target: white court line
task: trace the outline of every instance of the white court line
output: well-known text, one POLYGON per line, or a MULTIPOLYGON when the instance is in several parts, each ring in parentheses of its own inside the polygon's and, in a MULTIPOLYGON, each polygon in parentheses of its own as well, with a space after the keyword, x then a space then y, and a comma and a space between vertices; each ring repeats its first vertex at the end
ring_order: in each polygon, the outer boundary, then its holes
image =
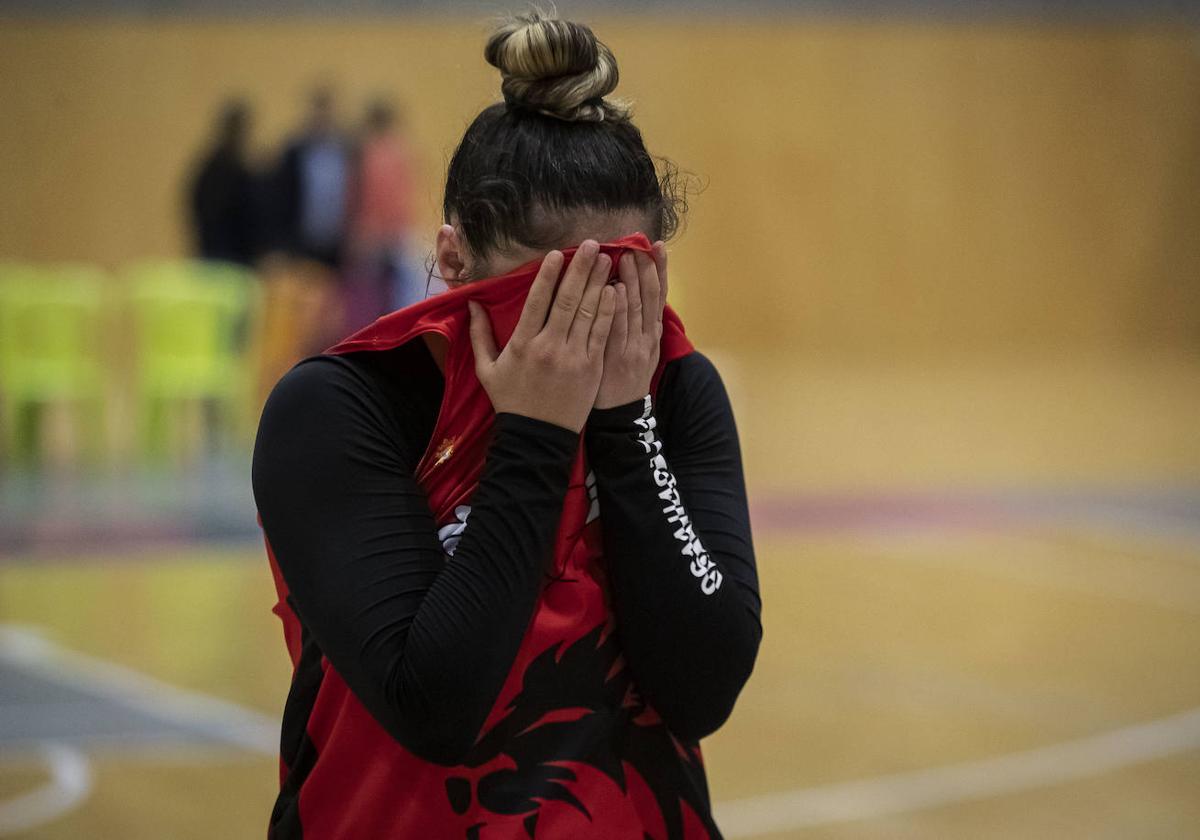
POLYGON ((128 668, 66 649, 46 638, 34 628, 0 624, 0 659, 37 674, 44 679, 104 697, 163 719, 171 720, 234 746, 271 757, 278 756, 279 721, 269 716, 221 699, 181 689, 128 668))
POLYGON ((946 766, 756 796, 716 804, 716 820, 727 838, 742 838, 842 822, 867 819, 1030 790, 1094 776, 1129 766, 1200 749, 1200 707, 1171 716, 1066 742, 1002 756, 946 766))
POLYGON ((57 818, 75 808, 87 798, 91 791, 93 781, 92 772, 87 757, 77 750, 60 744, 48 742, 39 746, 38 756, 48 767, 51 777, 48 783, 34 790, 0 802, 0 836, 27 831, 57 818))
MULTIPOLYGON (((34 628, 0 624, 0 659, 54 682, 102 697, 202 732, 215 739, 260 755, 277 756, 279 723, 268 716, 227 701, 178 688, 116 664, 68 650, 46 638, 34 628)), ((49 742, 37 745, 35 756, 48 765, 52 779, 47 785, 0 803, 0 835, 28 830, 58 818, 82 803, 92 791, 92 771, 84 753, 61 744, 49 742)))
MULTIPOLYGON (((1200 707, 1176 715, 1062 743, 998 757, 904 773, 755 796, 716 804, 717 823, 728 838, 748 837, 834 823, 866 819, 1029 790, 1088 777, 1200 748, 1200 707)), ((278 723, 273 718, 226 701, 177 688, 132 670, 62 648, 31 629, 0 624, 0 659, 18 664, 46 678, 104 696, 199 729, 220 740, 265 755, 277 756, 278 723)), ((43 752, 56 778, 51 786, 0 804, 0 819, 53 818, 64 811, 50 812, 49 805, 72 808, 88 794, 91 778, 85 757, 60 745, 46 745, 43 752)))

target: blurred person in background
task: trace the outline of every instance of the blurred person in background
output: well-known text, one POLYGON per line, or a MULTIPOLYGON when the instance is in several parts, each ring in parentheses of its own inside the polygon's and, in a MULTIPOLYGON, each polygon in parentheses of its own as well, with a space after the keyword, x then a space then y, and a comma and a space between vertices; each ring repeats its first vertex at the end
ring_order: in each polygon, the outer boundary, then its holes
POLYGON ((188 189, 189 207, 196 251, 202 259, 250 264, 255 256, 256 240, 256 209, 255 177, 248 162, 248 148, 252 117, 248 104, 240 99, 226 103, 218 115, 212 148, 203 158, 191 179, 188 189))
POLYGON ((435 261, 452 290, 394 313, 283 376, 263 411, 253 461, 253 484, 294 672, 281 729, 282 784, 270 822, 271 838, 389 837, 718 838, 698 742, 724 724, 753 667, 762 631, 757 577, 738 440, 728 396, 712 363, 693 349, 666 300, 666 239, 677 229, 679 201, 671 177, 660 174, 625 106, 605 98, 617 85, 616 59, 586 26, 531 14, 501 26, 489 39, 484 57, 501 72, 504 101, 483 109, 467 130, 449 164, 435 261))
POLYGON ((280 213, 283 237, 289 250, 297 257, 313 260, 334 270, 339 264, 346 230, 347 193, 351 169, 351 150, 337 123, 336 102, 332 87, 322 86, 313 90, 309 98, 309 109, 301 129, 284 150, 276 177, 276 205, 280 213))
POLYGON ((302 126, 278 156, 274 166, 264 170, 259 180, 258 205, 261 210, 260 260, 257 266, 265 288, 261 385, 263 398, 279 376, 298 360, 326 348, 346 334, 340 269, 346 225, 346 204, 352 161, 351 147, 339 129, 333 90, 326 85, 312 89, 302 126))
POLYGON ((368 106, 350 190, 348 253, 345 283, 347 335, 393 308, 401 308, 424 297, 424 280, 409 269, 409 240, 412 222, 413 163, 401 116, 393 104, 381 98, 368 106))

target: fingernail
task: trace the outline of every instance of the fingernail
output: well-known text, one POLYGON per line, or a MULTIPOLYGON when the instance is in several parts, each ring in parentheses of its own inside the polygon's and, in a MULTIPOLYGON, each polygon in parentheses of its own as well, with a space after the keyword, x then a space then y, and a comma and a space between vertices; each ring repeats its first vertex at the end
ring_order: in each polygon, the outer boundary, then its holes
POLYGON ((470 316, 474 317, 480 305, 474 300, 468 300, 468 307, 470 316))
POLYGON ((589 239, 580 244, 580 252, 585 256, 593 256, 598 250, 599 246, 597 242, 589 239))

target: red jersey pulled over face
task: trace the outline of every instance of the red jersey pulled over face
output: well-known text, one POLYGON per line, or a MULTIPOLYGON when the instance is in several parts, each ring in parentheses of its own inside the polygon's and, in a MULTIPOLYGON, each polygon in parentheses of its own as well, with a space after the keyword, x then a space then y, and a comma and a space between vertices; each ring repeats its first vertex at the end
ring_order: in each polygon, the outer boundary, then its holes
MULTIPOLYGON (((590 496, 583 446, 577 454, 556 538, 553 575, 548 576, 508 677, 465 763, 450 768, 421 760, 386 733, 323 657, 318 667, 301 667, 303 628, 287 601, 288 590, 271 555, 286 640, 296 669, 292 690, 312 693, 311 710, 303 724, 306 742, 294 766, 281 766, 282 797, 299 797, 300 831, 305 838, 464 838, 470 840, 501 838, 637 838, 716 838, 698 745, 677 740, 633 685, 614 631, 597 510, 590 496)), ((539 265, 534 263, 501 277, 470 284, 384 317, 331 349, 330 354, 389 350, 433 332, 447 340, 444 398, 429 446, 417 468, 417 480, 426 492, 445 552, 450 556, 470 521, 471 499, 483 467, 494 419, 491 403, 475 375, 466 301, 474 298, 488 311, 499 347, 510 338, 539 265)), ((693 350, 674 311, 666 310, 660 367, 693 350)), ((646 238, 638 234, 601 247, 616 260, 625 249, 651 250, 646 238)), ((294 836, 298 829, 273 825, 273 837, 294 836)))

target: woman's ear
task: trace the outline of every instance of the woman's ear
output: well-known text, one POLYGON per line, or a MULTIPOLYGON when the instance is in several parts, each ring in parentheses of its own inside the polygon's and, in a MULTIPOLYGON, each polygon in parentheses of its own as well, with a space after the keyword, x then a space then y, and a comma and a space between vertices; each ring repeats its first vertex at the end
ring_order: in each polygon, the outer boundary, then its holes
POLYGON ((456 229, 452 225, 446 224, 440 227, 436 236, 436 257, 439 274, 448 287, 455 288, 466 281, 466 265, 464 249, 456 229))

